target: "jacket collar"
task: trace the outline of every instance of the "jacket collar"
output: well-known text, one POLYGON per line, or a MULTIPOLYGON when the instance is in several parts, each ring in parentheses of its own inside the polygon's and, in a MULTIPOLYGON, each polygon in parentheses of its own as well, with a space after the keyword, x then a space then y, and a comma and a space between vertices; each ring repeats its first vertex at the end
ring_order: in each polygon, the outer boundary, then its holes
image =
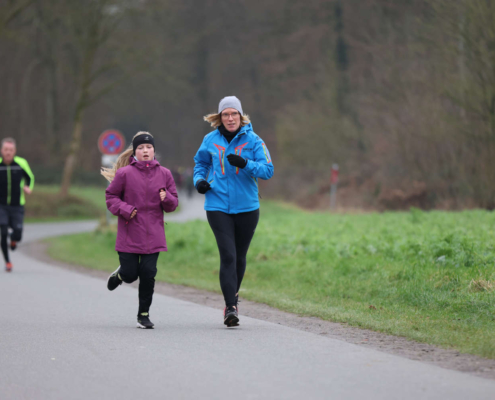
POLYGON ((144 169, 149 167, 150 168, 160 166, 159 162, 155 159, 154 159, 150 161, 137 161, 132 154, 130 157, 130 165, 131 165, 138 168, 139 169, 144 169))
MULTIPOLYGON (((239 132, 237 134, 232 140, 233 141, 237 138, 248 133, 250 131, 252 131, 252 124, 250 123, 242 127, 241 128, 239 132)), ((217 133, 223 137, 223 136, 219 129, 217 127, 217 133)))

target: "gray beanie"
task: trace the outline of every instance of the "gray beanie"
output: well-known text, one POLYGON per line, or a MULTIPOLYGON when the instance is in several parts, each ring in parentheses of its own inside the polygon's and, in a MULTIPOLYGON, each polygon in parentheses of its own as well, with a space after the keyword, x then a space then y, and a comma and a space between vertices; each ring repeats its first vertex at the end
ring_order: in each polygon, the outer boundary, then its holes
POLYGON ((235 96, 227 96, 222 99, 219 104, 218 112, 219 114, 224 110, 228 108, 233 108, 240 112, 241 115, 243 115, 243 112, 241 103, 239 99, 235 96))

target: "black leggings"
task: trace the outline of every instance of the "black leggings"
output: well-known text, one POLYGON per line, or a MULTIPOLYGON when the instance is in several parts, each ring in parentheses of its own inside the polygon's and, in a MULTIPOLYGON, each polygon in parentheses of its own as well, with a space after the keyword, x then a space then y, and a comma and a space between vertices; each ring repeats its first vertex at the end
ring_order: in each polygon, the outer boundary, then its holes
POLYGON ((220 283, 225 301, 227 307, 236 305, 236 295, 239 291, 246 268, 246 256, 259 219, 259 209, 254 211, 237 214, 228 214, 218 211, 207 211, 207 218, 216 239, 220 255, 220 283))
POLYGON ((135 281, 139 278, 139 289, 138 293, 139 301, 139 307, 138 314, 144 312, 148 312, 151 305, 154 291, 155 282, 155 278, 157 271, 157 262, 159 253, 147 254, 140 254, 119 252, 120 268, 119 274, 124 283, 131 283, 135 281))
MULTIPOLYGON (((2 225, 0 226, 1 238, 1 248, 5 262, 7 263, 10 262, 8 248, 8 226, 6 225, 2 225)), ((11 236, 11 241, 15 241, 17 242, 21 241, 22 235, 22 228, 20 229, 14 229, 11 236)))

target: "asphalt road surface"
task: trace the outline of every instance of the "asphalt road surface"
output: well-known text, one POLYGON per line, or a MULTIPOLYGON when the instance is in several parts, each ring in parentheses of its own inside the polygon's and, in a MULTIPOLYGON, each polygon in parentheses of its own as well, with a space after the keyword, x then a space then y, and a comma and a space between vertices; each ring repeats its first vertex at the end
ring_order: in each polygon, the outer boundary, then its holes
MULTIPOLYGON (((137 290, 124 284, 111 293, 107 290, 105 281, 34 260, 21 251, 13 254, 14 272, 0 271, 0 400, 43 399, 347 399, 495 399, 495 381, 484 379, 383 353, 337 340, 242 316, 241 302, 241 326, 227 330, 222 323, 222 311, 156 294, 149 314, 157 329, 146 330, 136 329, 137 290)), ((26 225, 26 240, 35 240, 47 236, 94 229, 94 222, 26 225)))

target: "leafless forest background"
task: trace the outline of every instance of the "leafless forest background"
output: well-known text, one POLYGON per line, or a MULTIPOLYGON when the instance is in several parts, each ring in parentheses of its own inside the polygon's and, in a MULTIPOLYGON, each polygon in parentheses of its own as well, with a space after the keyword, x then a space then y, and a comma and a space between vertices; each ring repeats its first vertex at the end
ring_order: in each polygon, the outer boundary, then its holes
POLYGON ((221 97, 236 94, 252 119, 254 130, 268 143, 274 161, 275 177, 261 188, 263 195, 297 202, 308 207, 325 207, 328 203, 330 168, 334 162, 340 165, 339 207, 393 209, 414 207, 460 209, 468 206, 495 209, 495 1, 483 0, 173 0, 0 0, 0 107, 1 137, 12 136, 18 139, 18 154, 29 159, 39 182, 62 183, 62 194, 72 182, 104 184, 98 174, 101 159, 95 144, 100 133, 107 128, 120 129, 129 140, 139 130, 149 130, 155 137, 162 164, 170 168, 193 166, 193 156, 209 128, 201 116, 215 110, 221 97))

